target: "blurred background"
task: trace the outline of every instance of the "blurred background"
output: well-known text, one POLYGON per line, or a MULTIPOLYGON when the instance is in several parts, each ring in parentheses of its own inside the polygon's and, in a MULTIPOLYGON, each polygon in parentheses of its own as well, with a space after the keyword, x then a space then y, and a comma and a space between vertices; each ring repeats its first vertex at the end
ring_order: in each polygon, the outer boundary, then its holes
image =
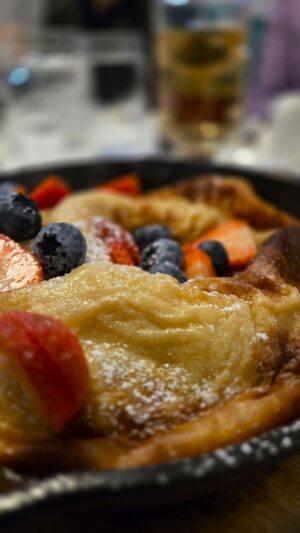
POLYGON ((232 163, 298 172, 300 162, 300 0, 169 0, 25 0, 0 0, 0 170, 15 169, 19 167, 102 158, 139 157, 166 154, 170 157, 194 157, 232 163))

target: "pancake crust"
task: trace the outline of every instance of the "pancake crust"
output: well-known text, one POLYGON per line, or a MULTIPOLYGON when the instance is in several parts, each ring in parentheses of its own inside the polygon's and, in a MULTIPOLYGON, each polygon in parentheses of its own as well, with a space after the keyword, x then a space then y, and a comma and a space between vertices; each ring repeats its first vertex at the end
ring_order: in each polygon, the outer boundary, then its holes
POLYGON ((260 198, 247 180, 239 178, 231 177, 226 178, 219 176, 204 177, 191 179, 175 184, 174 186, 161 189, 150 194, 152 198, 170 199, 178 196, 183 197, 193 202, 203 202, 207 205, 214 207, 221 211, 225 216, 241 218, 248 221, 253 228, 260 230, 267 230, 284 227, 291 225, 299 225, 299 221, 294 217, 286 213, 260 198))
POLYGON ((44 214, 44 222, 73 222, 83 229, 88 239, 88 263, 61 278, 45 281, 38 285, 0 295, 0 312, 16 309, 50 315, 61 319, 74 329, 84 348, 92 376, 90 396, 86 406, 61 437, 53 437, 33 414, 18 384, 5 379, 0 381, 0 465, 10 465, 36 472, 84 468, 120 468, 157 463, 179 457, 190 457, 241 441, 292 419, 300 413, 300 227, 288 227, 275 233, 263 244, 258 255, 245 271, 232 278, 212 278, 193 280, 183 285, 166 275, 151 275, 137 268, 112 264, 104 253, 99 260, 99 250, 86 222, 91 215, 104 216, 131 230, 144 224, 155 222, 168 224, 174 235, 182 242, 190 241, 217 223, 236 215, 251 220, 255 212, 260 214, 256 227, 264 230, 289 224, 291 218, 254 197, 246 184, 236 185, 235 180, 227 180, 226 188, 217 180, 203 181, 202 186, 192 182, 150 196, 133 199, 106 192, 89 192, 72 195, 54 209, 44 214), (247 206, 238 206, 242 198, 247 206))

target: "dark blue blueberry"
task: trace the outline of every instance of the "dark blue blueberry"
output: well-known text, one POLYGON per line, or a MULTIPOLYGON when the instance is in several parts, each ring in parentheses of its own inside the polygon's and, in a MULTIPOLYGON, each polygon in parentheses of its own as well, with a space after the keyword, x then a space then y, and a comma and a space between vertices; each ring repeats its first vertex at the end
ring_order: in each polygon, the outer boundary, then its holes
POLYGON ((227 273, 229 265, 229 261, 227 252, 225 248, 221 242, 212 240, 210 241, 205 241, 197 246, 202 250, 208 255, 209 255, 212 261, 214 267, 216 271, 219 276, 223 276, 227 273))
POLYGON ((133 237, 138 246, 141 251, 147 246, 153 242, 161 238, 166 238, 168 239, 172 237, 171 232, 168 226, 158 224, 149 225, 145 226, 139 228, 133 232, 133 237))
POLYGON ((35 253, 39 259, 47 276, 52 277, 61 276, 68 273, 73 269, 83 264, 85 260, 86 256, 87 247, 85 239, 80 231, 73 225, 65 223, 58 223, 56 224, 51 224, 43 228, 36 237, 34 241, 33 248, 35 253))
POLYGON ((158 274, 156 273, 166 274, 171 276, 176 279, 181 283, 185 283, 188 279, 185 274, 181 271, 179 267, 167 261, 166 262, 160 263, 153 265, 149 271, 150 274, 158 274))
POLYGON ((41 217, 40 212, 35 202, 26 196, 16 192, 11 192, 6 194, 0 195, 0 232, 6 235, 16 241, 25 241, 35 236, 41 228, 41 217))
POLYGON ((181 268, 183 260, 183 253, 181 247, 178 242, 168 239, 162 238, 164 239, 159 239, 147 246, 143 251, 141 256, 140 265, 142 269, 149 271, 153 265, 162 263, 167 261, 181 268))
POLYGON ((7 194, 14 192, 15 192, 22 186, 16 182, 10 181, 2 181, 4 182, 0 182, 0 195, 7 194))

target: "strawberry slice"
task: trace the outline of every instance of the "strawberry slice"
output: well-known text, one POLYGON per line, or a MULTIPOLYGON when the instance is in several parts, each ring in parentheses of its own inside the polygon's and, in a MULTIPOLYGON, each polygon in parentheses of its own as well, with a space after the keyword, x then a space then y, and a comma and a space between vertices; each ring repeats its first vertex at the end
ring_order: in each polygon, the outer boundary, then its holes
POLYGON ((229 264, 232 269, 240 269, 246 267, 249 262, 257 253, 257 248, 250 226, 245 221, 236 219, 231 221, 220 224, 205 234, 191 245, 194 247, 203 242, 212 240, 221 242, 227 251, 229 259, 229 264))
POLYGON ((105 190, 127 195, 130 196, 136 197, 141 195, 141 184, 140 180, 138 176, 134 174, 130 174, 120 178, 104 184, 97 187, 97 189, 105 190))
POLYGON ((211 258, 203 251, 198 248, 194 248, 190 248, 185 250, 184 259, 184 269, 186 274, 189 279, 201 277, 216 277, 216 272, 213 266, 211 258))
POLYGON ((31 194, 31 197, 36 203, 40 209, 44 209, 53 207, 59 203, 60 201, 71 193, 71 189, 64 180, 57 176, 50 176, 46 179, 33 190, 31 194))
POLYGON ((0 315, 0 357, 4 358, 14 376, 23 388, 44 420, 54 432, 60 432, 74 416, 84 405, 86 401, 90 382, 88 366, 81 346, 75 334, 61 321, 57 319, 32 313, 14 311, 0 315))
POLYGON ((102 239, 111 258, 116 263, 122 265, 137 266, 139 265, 140 253, 138 248, 130 234, 120 226, 105 219, 94 217, 92 223, 96 233, 96 235, 102 239))
POLYGON ((0 292, 4 292, 21 288, 29 285, 33 285, 39 283, 44 279, 42 266, 39 261, 34 255, 17 243, 5 235, 0 234, 0 292))

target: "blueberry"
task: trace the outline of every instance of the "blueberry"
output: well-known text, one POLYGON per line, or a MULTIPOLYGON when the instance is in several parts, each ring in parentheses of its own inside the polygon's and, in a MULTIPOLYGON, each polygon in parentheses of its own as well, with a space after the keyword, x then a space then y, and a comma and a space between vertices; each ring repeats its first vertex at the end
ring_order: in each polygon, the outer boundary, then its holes
POLYGON ((161 238, 166 238, 168 239, 172 237, 171 232, 168 226, 157 224, 152 225, 147 225, 139 228, 133 232, 133 237, 138 246, 141 251, 147 246, 153 242, 161 238))
POLYGON ((181 283, 185 283, 188 279, 185 274, 181 271, 179 267, 167 261, 153 265, 149 271, 150 274, 158 274, 156 273, 166 274, 171 276, 176 279, 181 283))
POLYGON ((5 182, 0 182, 0 195, 7 194, 17 191, 21 186, 19 183, 12 181, 3 181, 5 182))
POLYGON ((197 246, 202 250, 208 255, 209 255, 212 261, 214 267, 216 271, 219 276, 223 276, 227 273, 228 269, 229 263, 228 255, 226 250, 222 243, 218 241, 205 241, 197 246))
POLYGON ((176 241, 169 239, 162 238, 164 239, 159 239, 152 243, 147 246, 143 251, 141 256, 140 265, 144 270, 150 270, 153 265, 165 262, 167 261, 180 268, 182 266, 183 258, 183 254, 180 245, 176 241))
POLYGON ((9 192, 6 194, 0 195, 0 232, 6 235, 16 241, 25 241, 35 236, 41 228, 41 217, 40 212, 35 202, 26 196, 16 192, 9 192))
POLYGON ((87 247, 85 239, 80 231, 73 225, 65 223, 59 223, 55 224, 51 224, 43 228, 36 237, 34 241, 33 248, 35 253, 41 262, 45 273, 50 277, 54 277, 61 276, 68 273, 73 269, 83 264, 85 260, 86 256, 87 247))

